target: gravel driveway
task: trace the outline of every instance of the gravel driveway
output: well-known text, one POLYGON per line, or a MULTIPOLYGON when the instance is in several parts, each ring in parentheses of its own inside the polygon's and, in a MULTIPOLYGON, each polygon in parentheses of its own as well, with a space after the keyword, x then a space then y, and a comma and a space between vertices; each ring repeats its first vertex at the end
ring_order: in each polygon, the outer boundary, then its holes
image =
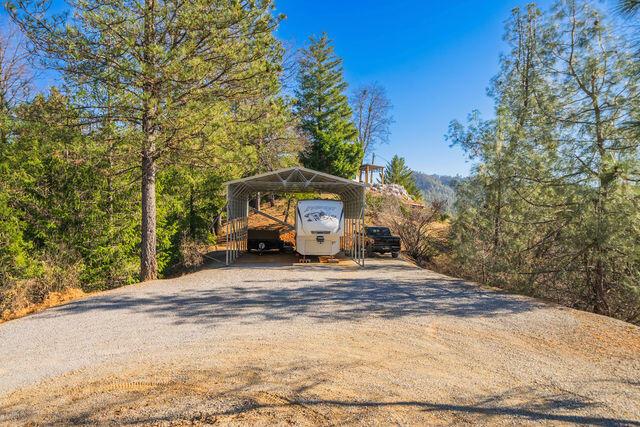
POLYGON ((342 265, 290 265, 244 262, 229 268, 211 268, 183 277, 121 288, 0 325, 0 424, 33 423, 202 424, 450 424, 577 423, 589 425, 640 425, 640 328, 622 322, 492 290, 413 267, 406 262, 388 259, 371 260, 365 270, 349 263, 342 265))

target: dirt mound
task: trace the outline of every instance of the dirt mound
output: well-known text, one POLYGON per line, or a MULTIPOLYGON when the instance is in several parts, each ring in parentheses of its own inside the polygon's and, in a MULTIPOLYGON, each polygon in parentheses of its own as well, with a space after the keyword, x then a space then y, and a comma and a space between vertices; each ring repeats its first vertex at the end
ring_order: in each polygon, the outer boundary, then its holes
MULTIPOLYGON (((278 230, 280 234, 280 238, 294 246, 295 242, 295 233, 289 228, 251 210, 248 222, 250 228, 278 230)), ((261 211, 282 221, 294 226, 295 201, 288 206, 287 200, 278 198, 272 206, 269 202, 261 204, 261 211)))

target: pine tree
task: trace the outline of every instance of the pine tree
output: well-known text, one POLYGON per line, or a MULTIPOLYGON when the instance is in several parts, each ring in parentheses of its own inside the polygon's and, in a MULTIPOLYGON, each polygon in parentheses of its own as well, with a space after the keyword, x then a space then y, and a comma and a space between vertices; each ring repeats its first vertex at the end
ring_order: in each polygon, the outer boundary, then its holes
POLYGON ((564 178, 561 183, 566 195, 565 205, 571 208, 563 210, 563 216, 566 220, 565 235, 568 245, 563 261, 564 268, 578 272, 583 281, 579 290, 585 298, 581 305, 601 314, 629 313, 629 302, 635 303, 636 316, 640 316, 640 260, 637 245, 639 220, 638 205, 640 201, 637 183, 640 176, 640 141, 629 131, 628 124, 634 117, 634 103, 638 96, 637 81, 631 73, 632 57, 629 47, 623 40, 613 34, 605 17, 586 2, 567 1, 560 4, 552 18, 556 24, 551 30, 553 55, 558 59, 558 65, 548 73, 557 84, 557 91, 565 108, 548 114, 555 114, 561 142, 559 149, 562 156, 559 170, 564 178))
POLYGON ((384 179, 386 184, 397 184, 403 186, 412 197, 419 200, 422 196, 421 193, 416 184, 413 176, 413 172, 406 164, 404 158, 394 155, 390 162, 387 163, 384 173, 384 179))
POLYGON ((355 177, 363 156, 362 148, 357 141, 357 130, 352 121, 352 112, 345 94, 347 87, 342 70, 342 60, 336 56, 327 35, 323 34, 320 38, 311 38, 309 47, 303 50, 299 65, 296 112, 300 122, 300 128, 310 145, 300 158, 305 167, 347 178, 355 177))
POLYGON ((639 211, 640 144, 633 125, 637 120, 638 89, 630 46, 620 34, 613 34, 605 17, 587 2, 568 0, 558 2, 545 17, 532 5, 525 14, 516 9, 507 26, 506 39, 512 49, 501 58, 501 71, 494 81, 490 92, 496 100, 496 119, 485 121, 472 113, 467 128, 453 121, 449 135, 450 141, 463 147, 477 163, 470 178, 458 189, 457 216, 453 225, 453 254, 469 275, 483 281, 536 295, 554 298, 563 303, 636 322, 640 319, 640 252, 637 245, 640 220, 639 211))
POLYGON ((61 72, 80 98, 92 89, 109 94, 110 104, 94 103, 94 98, 86 96, 87 105, 82 105, 88 123, 100 123, 107 112, 118 128, 126 131, 133 146, 129 152, 129 161, 139 159, 142 216, 141 229, 140 279, 144 280, 155 279, 158 273, 156 254, 157 231, 156 180, 158 174, 166 164, 185 159, 213 142, 219 130, 235 119, 235 113, 247 100, 260 98, 265 92, 264 87, 277 87, 280 67, 281 48, 272 33, 279 20, 272 15, 272 0, 229 1, 225 0, 182 2, 152 0, 113 2, 82 0, 73 2, 73 14, 52 16, 47 11, 48 3, 37 0, 15 0, 8 3, 9 13, 47 60, 46 65, 61 72))
POLYGON ((549 85, 543 79, 543 66, 548 54, 542 39, 541 11, 532 4, 526 10, 514 9, 506 25, 504 38, 510 49, 500 60, 500 73, 493 79, 490 91, 496 102, 496 119, 483 121, 477 111, 470 114, 466 128, 457 122, 452 122, 447 139, 465 150, 471 159, 478 162, 473 174, 460 188, 457 206, 458 217, 454 224, 456 254, 464 264, 470 265, 473 270, 482 272, 482 280, 507 286, 513 282, 515 277, 533 277, 525 266, 529 255, 527 248, 539 248, 540 239, 545 240, 545 226, 551 229, 558 224, 550 220, 544 207, 546 194, 553 191, 554 186, 542 185, 550 183, 550 155, 553 151, 554 136, 547 119, 541 111, 540 104, 552 109, 555 104, 549 85))
POLYGON ((640 0, 617 0, 617 8, 620 13, 627 15, 631 17, 635 17, 640 11, 640 0))

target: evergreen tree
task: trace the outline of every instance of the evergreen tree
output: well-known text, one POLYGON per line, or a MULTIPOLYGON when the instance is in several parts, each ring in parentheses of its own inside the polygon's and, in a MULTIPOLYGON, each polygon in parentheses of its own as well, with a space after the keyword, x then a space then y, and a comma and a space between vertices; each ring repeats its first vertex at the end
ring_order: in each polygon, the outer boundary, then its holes
POLYGON ((352 112, 345 94, 347 87, 342 70, 342 60, 336 56, 327 35, 323 34, 320 38, 311 38, 310 46, 303 50, 299 64, 298 85, 296 92, 297 102, 295 110, 300 122, 300 129, 309 142, 309 147, 303 154, 301 160, 305 167, 347 178, 355 177, 363 156, 363 149, 357 141, 357 130, 352 121, 352 112))
POLYGON ((462 147, 472 160, 479 161, 471 177, 459 190, 458 217, 454 224, 455 242, 458 250, 454 252, 463 264, 483 273, 482 280, 504 285, 511 283, 516 257, 526 253, 526 247, 536 247, 535 241, 544 225, 553 226, 543 216, 544 208, 536 208, 533 204, 546 202, 534 200, 555 187, 541 189, 540 182, 549 182, 550 170, 549 166, 550 150, 545 148, 552 144, 554 137, 547 119, 540 109, 541 103, 552 109, 555 104, 551 90, 543 78, 543 66, 549 53, 544 48, 540 18, 541 12, 532 4, 526 10, 514 9, 505 29, 505 38, 510 48, 509 52, 501 57, 499 74, 493 79, 490 91, 496 102, 496 119, 483 121, 477 111, 469 115, 467 128, 456 122, 451 123, 448 138, 451 142, 462 147), (528 201, 521 198, 525 193, 528 201))
POLYGON ((397 184, 403 186, 414 199, 419 199, 422 197, 421 193, 416 184, 414 179, 412 170, 406 165, 404 158, 394 155, 390 162, 387 163, 384 173, 384 179, 386 184, 397 184))
POLYGON ((631 17, 635 17, 640 11, 640 0, 618 0, 617 3, 618 3, 617 8, 620 13, 627 15, 631 17))
MULTIPOLYGON (((243 103, 263 97, 266 87, 278 87, 280 46, 272 34, 279 20, 272 15, 272 0, 183 2, 147 0, 143 1, 103 2, 92 0, 73 1, 73 14, 52 16, 48 12, 48 3, 37 0, 18 0, 9 2, 8 9, 13 19, 23 28, 35 47, 47 58, 46 65, 60 71, 80 96, 93 89, 109 94, 109 104, 90 102, 82 106, 90 123, 101 122, 105 114, 130 135, 126 140, 134 145, 129 154, 129 159, 139 159, 141 198, 141 234, 140 279, 147 280, 156 278, 158 271, 156 256, 157 227, 156 180, 159 171, 169 163, 180 161, 214 141, 220 129, 233 122, 243 103)), ((93 97, 83 97, 87 101, 95 101, 93 97)))
POLYGON ((638 204, 640 200, 637 184, 640 174, 640 141, 629 131, 627 124, 634 116, 633 101, 637 99, 637 81, 631 73, 632 59, 629 46, 613 34, 605 17, 587 3, 568 1, 560 4, 552 18, 555 25, 550 29, 553 54, 564 67, 551 69, 548 74, 557 84, 557 90, 564 108, 554 113, 560 136, 561 162, 558 169, 564 178, 561 183, 565 193, 563 216, 567 225, 565 229, 566 249, 564 257, 558 260, 566 270, 578 272, 583 281, 577 290, 585 297, 580 305, 601 314, 629 313, 631 308, 640 312, 640 260, 637 242, 640 237, 638 204))
POLYGON ((66 251, 65 257, 81 266, 79 273, 85 290, 108 288, 132 282, 135 266, 135 250, 139 242, 136 232, 135 198, 130 185, 131 173, 109 179, 111 172, 105 146, 83 133, 78 113, 64 96, 54 90, 48 97, 39 95, 30 103, 21 105, 16 111, 17 121, 10 144, 5 151, 5 159, 12 173, 8 175, 7 185, 11 195, 10 202, 22 224, 24 236, 33 248, 33 259, 44 258, 66 251), (110 191, 109 182, 115 188, 110 191))
POLYGON ((588 3, 570 0, 558 2, 545 18, 533 5, 524 13, 516 9, 507 26, 507 39, 512 49, 501 58, 501 72, 494 80, 490 92, 496 100, 496 118, 485 122, 473 113, 466 128, 455 121, 450 128, 449 139, 459 145, 477 162, 472 175, 458 190, 457 217, 453 225, 453 254, 469 275, 483 281, 536 295, 554 298, 563 303, 637 322, 640 317, 640 254, 638 250, 639 210, 640 143, 632 125, 637 119, 637 88, 630 46, 622 36, 612 34, 606 18, 588 3))

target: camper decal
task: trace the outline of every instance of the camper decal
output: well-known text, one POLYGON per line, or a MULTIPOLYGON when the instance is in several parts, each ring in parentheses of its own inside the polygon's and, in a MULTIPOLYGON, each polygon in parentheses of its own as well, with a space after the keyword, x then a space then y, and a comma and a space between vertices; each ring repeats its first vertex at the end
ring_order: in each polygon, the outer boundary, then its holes
POLYGON ((304 215, 303 215, 307 222, 321 222, 338 223, 338 214, 340 210, 338 207, 334 208, 330 206, 307 206, 304 210, 304 215))
POLYGON ((340 251, 340 239, 343 235, 342 223, 344 214, 344 207, 342 201, 330 200, 299 200, 296 210, 296 251, 302 255, 334 255, 340 251))
POLYGON ((315 211, 313 212, 307 213, 304 215, 308 222, 321 221, 334 219, 335 218, 329 216, 323 211, 315 211))

